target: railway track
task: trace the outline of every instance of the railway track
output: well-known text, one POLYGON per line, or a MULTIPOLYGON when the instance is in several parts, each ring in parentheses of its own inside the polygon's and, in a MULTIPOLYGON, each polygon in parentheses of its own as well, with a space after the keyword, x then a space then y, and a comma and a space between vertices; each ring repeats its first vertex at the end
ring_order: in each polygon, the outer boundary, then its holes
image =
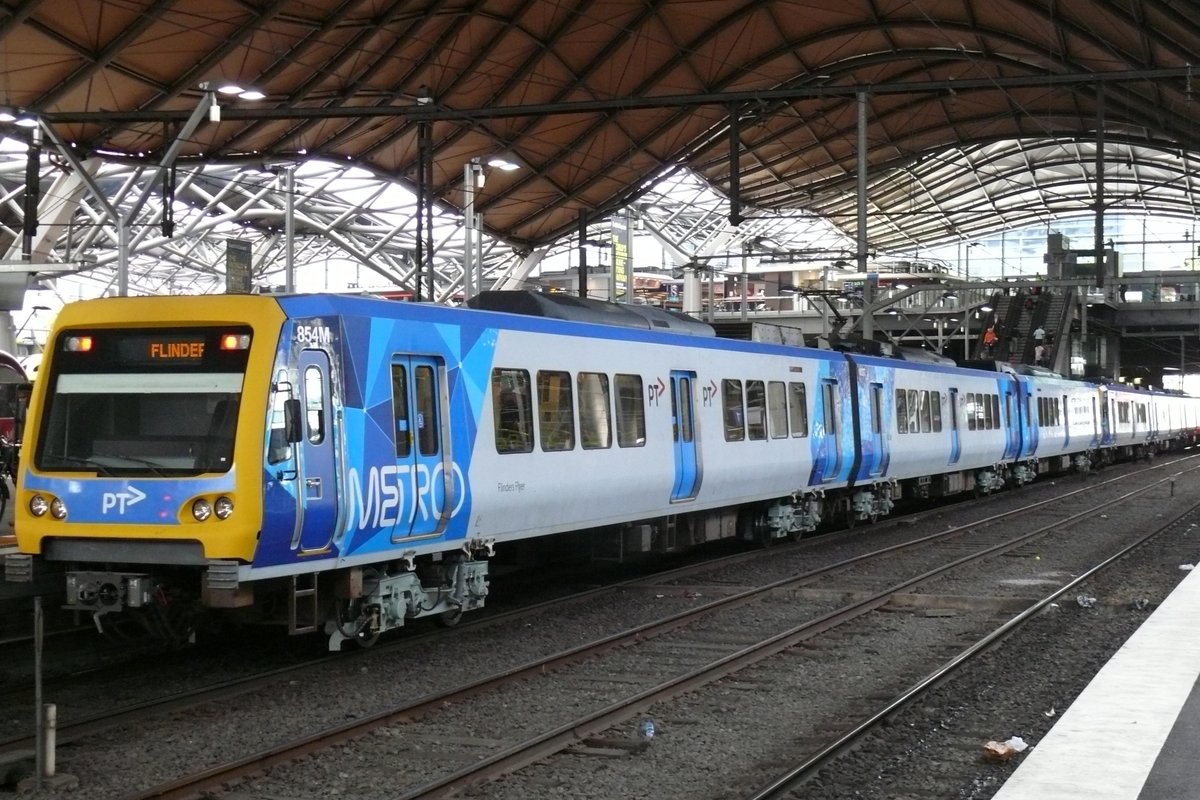
MULTIPOLYGON (((452 631, 436 629, 377 644, 373 649, 346 652, 337 656, 348 662, 344 668, 354 670, 356 661, 420 648, 440 639, 462 635, 462 631, 500 626, 524 619, 554 614, 566 606, 596 602, 602 597, 629 591, 671 591, 710 595, 739 593, 748 600, 755 596, 755 591, 745 592, 735 584, 722 586, 711 577, 763 560, 764 554, 759 550, 750 550, 629 579, 483 617, 461 625, 452 631)), ((305 674, 330 663, 329 654, 291 664, 182 691, 172 690, 169 695, 60 720, 57 733, 60 745, 81 740, 148 715, 163 715, 217 702, 229 701, 283 681, 301 680, 305 674)), ((1095 492, 1119 482, 1175 468, 1180 462, 1160 463, 1133 473, 1094 483, 996 515, 980 518, 960 527, 964 530, 987 524, 1003 524, 1003 520, 1063 502, 1073 496, 1095 492)), ((843 542, 858 546, 863 545, 863 530, 849 530, 788 545, 793 552, 816 547, 824 551, 843 542)), ((942 515, 943 509, 932 509, 891 519, 876 526, 875 531, 909 529, 942 515)), ((29 706, 34 687, 31 682, 0 689, 0 707, 15 708, 29 706)), ((90 683, 99 670, 88 670, 45 681, 47 697, 74 683, 90 683)), ((854 557, 798 578, 802 582, 814 582, 821 577, 885 553, 890 549, 877 549, 860 558, 854 557)), ((0 754, 32 749, 34 739, 27 735, 0 737, 0 754)), ((956 531, 943 531, 928 539, 944 539, 956 531)), ((916 545, 907 533, 900 547, 916 545)), ((775 588, 796 581, 794 577, 772 584, 775 588)), ((180 657, 178 653, 167 655, 167 666, 180 657)))
MULTIPOLYGON (((988 530, 1016 516, 1028 516, 1031 509, 1063 506, 1063 496, 922 537, 822 569, 734 593, 650 623, 448 690, 429 694, 414 702, 405 703, 128 796, 133 797, 191 797, 209 786, 231 783, 253 774, 401 722, 415 725, 435 725, 438 713, 522 681, 559 674, 572 667, 668 634, 768 597, 799 591, 827 576, 893 556, 902 549, 925 548, 937 541, 958 540, 955 548, 973 551, 916 574, 813 618, 715 658, 697 661, 664 680, 654 682, 611 702, 501 748, 486 758, 470 757, 468 766, 407 790, 403 797, 433 797, 511 772, 637 717, 653 704, 706 685, 747 668, 811 638, 877 610, 917 586, 966 565, 1026 546, 1033 540, 1159 487, 1180 476, 1163 477, 1130 493, 1108 497, 1104 504, 1085 503, 1086 508, 1068 519, 1058 519, 997 544, 988 530)), ((1109 489, 1098 481, 1071 494, 1077 495, 1109 489)), ((692 652, 703 652, 714 647, 711 641, 691 641, 692 652)), ((696 566, 680 572, 676 579, 705 568, 696 566)), ((731 628, 725 627, 720 634, 728 641, 731 628)))
POLYGON ((1200 501, 1146 533, 1118 552, 1091 567, 1075 578, 1028 607, 955 655, 909 688, 861 719, 838 738, 819 750, 798 761, 767 784, 746 796, 743 800, 780 800, 791 797, 822 768, 840 755, 850 751, 876 732, 897 712, 926 698, 931 691, 973 665, 975 660, 1013 634, 1064 596, 1084 585, 1101 572, 1152 540, 1175 528, 1179 523, 1200 513, 1200 501))

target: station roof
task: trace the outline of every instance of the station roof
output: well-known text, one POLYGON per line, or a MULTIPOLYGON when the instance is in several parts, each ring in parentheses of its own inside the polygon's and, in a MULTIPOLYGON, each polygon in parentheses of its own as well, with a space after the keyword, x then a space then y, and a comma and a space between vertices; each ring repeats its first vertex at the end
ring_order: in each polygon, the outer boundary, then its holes
POLYGON ((380 176, 417 185, 421 132, 428 134, 431 197, 461 208, 465 163, 502 152, 526 168, 490 174, 476 204, 491 231, 519 246, 538 246, 577 229, 581 215, 593 218, 637 200, 654 180, 684 166, 750 209, 814 212, 855 231, 859 113, 865 114, 869 240, 880 249, 957 239, 1096 207, 1194 216, 1200 122, 1189 64, 1200 63, 1200 19, 1191 0, 658 0, 474 0, 418 3, 375 0, 16 0, 0 8, 0 104, 39 115, 78 153, 156 162, 205 95, 228 81, 266 93, 258 102, 220 95, 220 122, 204 121, 182 144, 183 159, 268 161, 320 157, 363 167, 380 176))

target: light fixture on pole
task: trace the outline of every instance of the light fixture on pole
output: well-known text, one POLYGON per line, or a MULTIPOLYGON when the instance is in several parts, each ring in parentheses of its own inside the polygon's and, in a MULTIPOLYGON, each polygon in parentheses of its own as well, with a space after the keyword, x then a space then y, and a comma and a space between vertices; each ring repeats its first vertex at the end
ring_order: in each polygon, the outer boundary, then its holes
MULTIPOLYGON (((964 358, 968 360, 971 356, 970 347, 970 315, 967 309, 969 302, 968 288, 964 285, 963 290, 963 328, 964 358)), ((964 281, 969 283, 970 279, 970 255, 972 249, 980 244, 979 242, 970 242, 966 244, 965 257, 965 268, 964 281)))
POLYGON ((0 106, 0 123, 11 123, 17 126, 27 128, 35 128, 39 126, 38 118, 33 114, 25 110, 11 107, 0 106))
POLYGON ((464 301, 469 299, 482 290, 482 263, 481 252, 477 253, 476 249, 481 241, 481 227, 475 211, 475 200, 476 192, 484 187, 485 177, 482 164, 479 158, 472 158, 464 167, 464 250, 463 263, 464 301), (476 261, 480 264, 478 282, 476 275, 476 261))
MULTIPOLYGON (((267 94, 255 88, 244 87, 237 83, 228 81, 222 81, 215 90, 215 93, 231 99, 237 99, 249 101, 257 101, 265 98, 267 94)), ((221 109, 214 94, 209 110, 209 122, 221 122, 221 109)), ((207 92, 210 87, 205 83, 200 87, 207 92)))
POLYGON ((463 263, 464 301, 484 290, 483 228, 482 214, 475 211, 476 196, 484 187, 488 169, 510 172, 520 169, 522 165, 510 154, 501 153, 490 156, 485 160, 479 157, 471 158, 464 166, 464 252, 463 263))
POLYGON ((487 162, 487 166, 504 171, 514 171, 520 169, 520 164, 512 155, 500 153, 502 154, 495 154, 489 157, 487 162))

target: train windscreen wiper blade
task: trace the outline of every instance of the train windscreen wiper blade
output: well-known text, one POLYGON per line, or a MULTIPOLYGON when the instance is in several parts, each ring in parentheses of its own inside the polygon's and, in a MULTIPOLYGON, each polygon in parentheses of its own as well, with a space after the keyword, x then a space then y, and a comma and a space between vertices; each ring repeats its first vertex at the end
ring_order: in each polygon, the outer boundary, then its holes
POLYGON ((145 467, 151 471, 155 476, 164 477, 165 473, 161 472, 163 465, 143 458, 131 456, 123 454, 113 454, 112 458, 122 459, 145 467))
POLYGON ((109 468, 104 464, 90 458, 65 455, 58 455, 53 458, 62 464, 69 464, 87 467, 95 469, 98 475, 111 477, 115 477, 109 468))

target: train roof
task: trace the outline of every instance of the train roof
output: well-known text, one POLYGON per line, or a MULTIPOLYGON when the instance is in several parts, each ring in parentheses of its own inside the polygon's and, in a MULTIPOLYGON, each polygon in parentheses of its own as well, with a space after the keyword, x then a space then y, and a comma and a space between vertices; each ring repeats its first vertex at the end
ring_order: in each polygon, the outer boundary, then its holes
POLYGON ((467 305, 471 308, 546 318, 650 330, 668 331, 701 336, 715 336, 714 328, 706 323, 681 313, 649 306, 606 302, 564 294, 549 294, 525 290, 498 290, 482 292, 468 300, 467 305))

